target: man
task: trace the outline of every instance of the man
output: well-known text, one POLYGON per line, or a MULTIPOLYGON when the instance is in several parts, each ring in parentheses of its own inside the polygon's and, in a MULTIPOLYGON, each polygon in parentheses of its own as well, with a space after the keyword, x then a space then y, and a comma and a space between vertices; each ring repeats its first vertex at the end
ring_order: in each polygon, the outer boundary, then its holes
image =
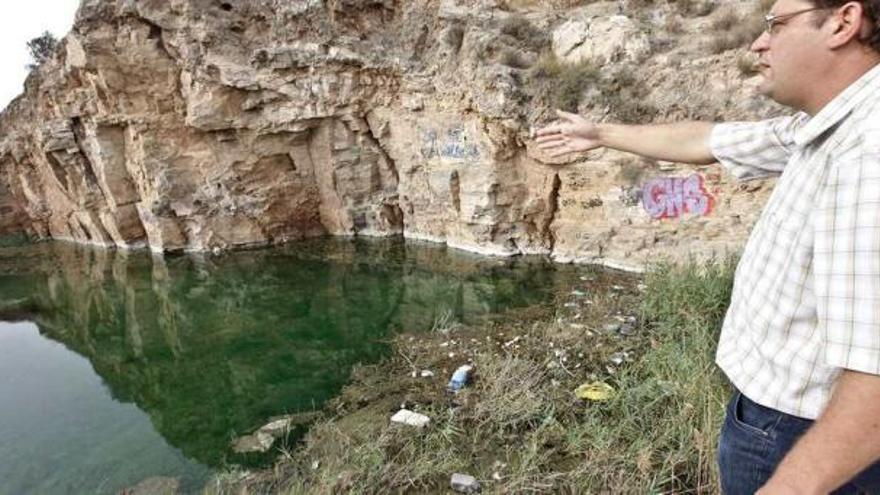
POLYGON ((761 93, 800 112, 794 116, 754 123, 709 124, 696 122, 651 126, 596 125, 570 113, 559 112, 560 121, 538 131, 538 146, 553 155, 584 151, 603 146, 665 160, 696 163, 720 162, 740 179, 782 173, 744 249, 736 275, 731 302, 721 334, 716 360, 737 390, 729 406, 718 448, 723 491, 728 494, 880 493, 880 327, 880 0, 778 0, 767 17, 768 28, 750 47, 758 57, 761 93))

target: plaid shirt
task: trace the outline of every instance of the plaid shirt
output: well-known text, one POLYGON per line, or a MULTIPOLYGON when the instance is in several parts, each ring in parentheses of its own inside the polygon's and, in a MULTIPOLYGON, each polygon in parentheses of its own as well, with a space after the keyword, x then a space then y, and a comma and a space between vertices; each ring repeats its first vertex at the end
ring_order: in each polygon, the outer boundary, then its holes
POLYGON ((709 142, 714 156, 738 178, 745 179, 782 173, 745 247, 737 269, 731 302, 722 330, 716 360, 733 384, 755 402, 793 415, 814 419, 823 411, 842 368, 880 375, 880 65, 858 79, 813 117, 803 114, 753 123, 716 124, 709 142))

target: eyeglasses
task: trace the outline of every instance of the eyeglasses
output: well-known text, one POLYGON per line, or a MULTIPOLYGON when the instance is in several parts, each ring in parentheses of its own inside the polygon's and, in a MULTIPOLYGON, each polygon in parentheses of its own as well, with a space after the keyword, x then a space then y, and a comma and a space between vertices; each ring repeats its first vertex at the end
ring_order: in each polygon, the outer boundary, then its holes
POLYGON ((763 17, 766 24, 766 30, 768 34, 774 34, 774 29, 776 26, 783 25, 790 19, 801 14, 818 10, 825 10, 828 8, 822 7, 816 7, 783 14, 768 14, 763 17))

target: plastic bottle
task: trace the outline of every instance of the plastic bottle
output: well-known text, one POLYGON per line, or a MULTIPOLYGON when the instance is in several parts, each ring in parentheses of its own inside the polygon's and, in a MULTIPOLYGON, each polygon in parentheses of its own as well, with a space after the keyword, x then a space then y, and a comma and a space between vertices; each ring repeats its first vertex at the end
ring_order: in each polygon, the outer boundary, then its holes
POLYGON ((473 366, 469 365, 462 365, 454 372, 447 386, 448 390, 456 391, 461 389, 468 383, 473 366))

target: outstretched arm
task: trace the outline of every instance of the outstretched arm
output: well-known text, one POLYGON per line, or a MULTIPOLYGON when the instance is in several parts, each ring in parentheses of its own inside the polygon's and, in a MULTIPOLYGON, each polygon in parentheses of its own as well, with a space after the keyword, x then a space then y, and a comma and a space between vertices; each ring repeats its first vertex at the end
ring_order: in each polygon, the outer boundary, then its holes
POLYGON ((699 164, 708 164, 717 161, 710 151, 709 138, 714 124, 701 122, 685 122, 670 124, 642 125, 600 124, 591 122, 578 115, 557 110, 559 120, 537 131, 536 135, 539 148, 548 151, 553 157, 569 153, 586 151, 600 147, 605 147, 633 153, 653 159, 699 164))

